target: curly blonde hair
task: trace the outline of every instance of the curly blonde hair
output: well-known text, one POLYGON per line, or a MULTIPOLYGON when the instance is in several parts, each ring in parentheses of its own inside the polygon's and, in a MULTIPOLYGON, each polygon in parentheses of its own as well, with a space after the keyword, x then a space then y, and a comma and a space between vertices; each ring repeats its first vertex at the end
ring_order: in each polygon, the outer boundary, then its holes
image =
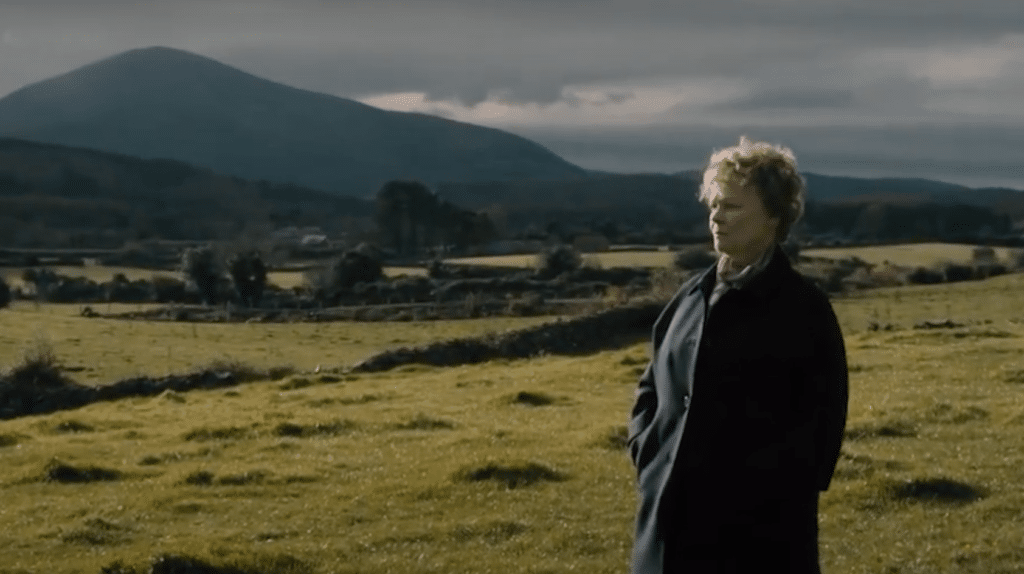
POLYGON ((776 239, 780 242, 785 241, 792 226, 803 214, 806 194, 805 179, 798 173, 795 154, 788 148, 759 141, 753 141, 742 135, 738 144, 715 152, 711 155, 698 192, 698 198, 706 207, 722 184, 754 187, 770 217, 778 217, 780 221, 776 239))

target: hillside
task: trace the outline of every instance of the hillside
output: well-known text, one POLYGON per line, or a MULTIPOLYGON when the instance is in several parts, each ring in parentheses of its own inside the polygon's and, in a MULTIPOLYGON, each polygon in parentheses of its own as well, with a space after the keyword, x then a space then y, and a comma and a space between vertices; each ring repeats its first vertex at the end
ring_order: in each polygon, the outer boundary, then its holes
POLYGON ((251 75, 208 58, 178 50, 156 47, 129 51, 25 87, 0 100, 0 136, 90 148, 148 158, 167 158, 183 161, 239 177, 290 183, 348 195, 369 196, 388 180, 414 178, 429 182, 581 177, 585 172, 534 142, 506 132, 425 115, 384 111, 355 101, 293 88, 251 75))
POLYGON ((150 239, 232 240, 286 226, 317 226, 334 235, 356 230, 372 213, 371 203, 359 198, 336 195, 297 186, 238 179, 172 160, 147 160, 99 151, 0 138, 0 244, 6 247, 120 247, 127 241, 150 239))

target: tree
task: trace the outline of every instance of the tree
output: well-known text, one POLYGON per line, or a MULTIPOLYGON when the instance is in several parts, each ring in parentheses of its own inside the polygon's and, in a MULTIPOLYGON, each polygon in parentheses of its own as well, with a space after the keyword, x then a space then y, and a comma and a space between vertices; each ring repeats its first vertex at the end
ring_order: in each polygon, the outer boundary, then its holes
POLYGON ((253 252, 236 254, 228 262, 228 271, 235 289, 242 304, 251 307, 258 307, 266 282, 267 273, 266 267, 259 253, 254 251, 253 252))
POLYGON ((395 180, 387 182, 378 192, 375 197, 376 210, 375 221, 382 239, 402 255, 409 255, 417 252, 434 240, 437 226, 438 198, 426 185, 418 181, 395 180))
POLYGON ((211 305, 216 304, 217 300, 218 284, 222 273, 220 265, 212 248, 208 246, 199 247, 186 249, 182 256, 182 272, 186 281, 195 285, 206 304, 211 305))
POLYGON ((351 290, 358 283, 367 283, 377 281, 384 277, 383 266, 379 256, 364 244, 348 251, 329 265, 310 276, 307 280, 308 286, 320 297, 330 299, 334 298, 342 292, 351 290))

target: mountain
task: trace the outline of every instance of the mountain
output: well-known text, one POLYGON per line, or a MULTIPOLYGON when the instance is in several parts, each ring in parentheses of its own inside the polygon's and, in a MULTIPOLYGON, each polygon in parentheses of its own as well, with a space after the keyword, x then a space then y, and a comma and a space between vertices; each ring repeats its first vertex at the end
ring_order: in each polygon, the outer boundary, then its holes
POLYGON ((89 248, 117 248, 128 242, 151 239, 232 241, 264 237, 272 230, 288 227, 318 227, 333 238, 354 237, 370 229, 374 206, 369 200, 285 184, 243 180, 173 160, 145 159, 87 149, 0 138, 0 246, 8 247, 89 248))
POLYGON ((166 158, 188 162, 240 177, 292 183, 344 194, 367 196, 377 191, 384 182, 394 179, 419 179, 427 183, 547 178, 564 179, 584 176, 586 172, 530 140, 502 131, 426 115, 386 111, 351 100, 293 88, 261 78, 198 55, 170 48, 154 47, 125 52, 53 78, 29 85, 0 100, 0 136, 89 148, 147 158, 166 158))

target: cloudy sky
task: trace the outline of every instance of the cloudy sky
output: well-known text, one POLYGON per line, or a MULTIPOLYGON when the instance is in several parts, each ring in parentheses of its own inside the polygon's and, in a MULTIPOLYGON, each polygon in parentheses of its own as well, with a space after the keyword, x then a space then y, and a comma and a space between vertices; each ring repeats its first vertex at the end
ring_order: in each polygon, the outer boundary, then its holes
POLYGON ((583 167, 616 171, 674 171, 699 167, 713 148, 731 145, 741 133, 793 147, 804 170, 833 174, 926 177, 975 186, 1002 185, 1024 189, 1024 8, 1019 0, 699 0, 339 0, 169 0, 146 2, 119 0, 0 0, 0 97, 26 85, 132 48, 160 45, 191 51, 285 84, 354 99, 387 109, 418 111, 500 128, 530 137, 583 167))

